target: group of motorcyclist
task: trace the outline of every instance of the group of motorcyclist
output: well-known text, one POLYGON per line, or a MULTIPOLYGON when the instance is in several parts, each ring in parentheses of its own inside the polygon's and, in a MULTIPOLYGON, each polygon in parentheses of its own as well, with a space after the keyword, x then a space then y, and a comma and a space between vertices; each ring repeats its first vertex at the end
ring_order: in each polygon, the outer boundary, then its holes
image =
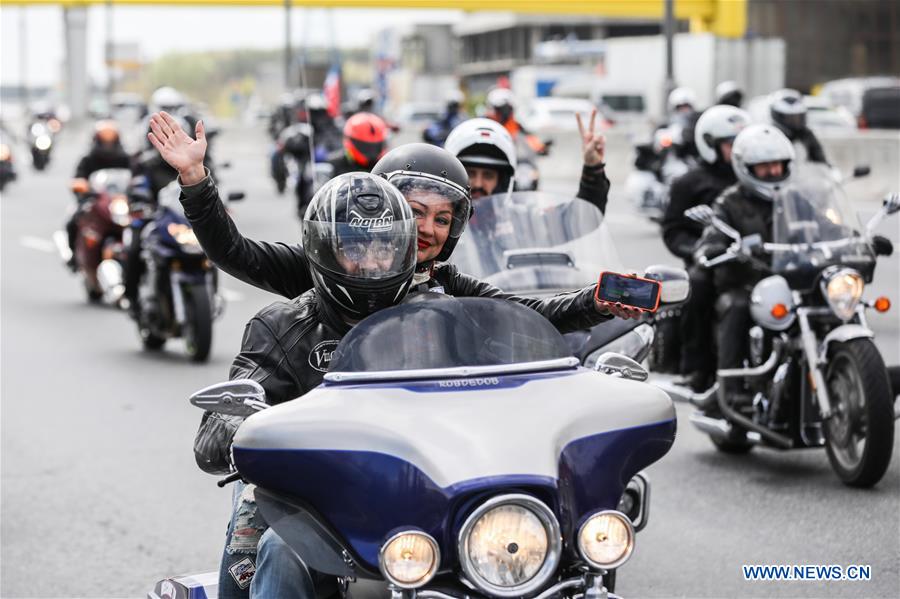
MULTIPOLYGON (((701 113, 697 112, 690 91, 679 87, 671 93, 669 103, 673 111, 683 110, 693 122, 690 149, 684 150, 687 155, 697 155, 697 165, 671 183, 668 202, 662 222, 663 238, 668 249, 683 260, 691 278, 692 296, 683 308, 680 326, 681 360, 679 370, 687 376, 687 381, 696 393, 704 391, 714 383, 716 368, 739 367, 744 359, 745 343, 741 342, 750 326, 749 291, 760 276, 739 263, 708 270, 697 265, 697 255, 713 256, 723 252, 728 243, 714 229, 707 229, 684 215, 688 209, 701 205, 713 206, 717 215, 743 235, 759 233, 765 241, 771 241, 772 201, 776 191, 788 181, 800 155, 813 162, 825 162, 824 152, 814 134, 806 125, 806 108, 798 91, 786 89, 774 92, 769 99, 771 124, 753 124, 750 115, 740 108, 744 93, 735 83, 728 81, 716 86, 717 103, 701 113)), ((742 394, 743 388, 730 388, 725 391, 732 395, 742 394)))
MULTIPOLYGON (((285 157, 305 163, 312 156, 331 166, 330 178, 315 190, 309 180, 298 194, 302 219, 302 243, 273 243, 243 238, 223 205, 208 165, 208 140, 202 120, 187 129, 177 116, 178 106, 162 106, 148 119, 149 138, 156 161, 136 162, 124 152, 113 125, 105 121, 97 126, 91 151, 79 164, 76 175, 85 178, 97 168, 131 167, 149 178, 152 199, 161 185, 178 177, 184 211, 208 257, 225 273, 286 298, 261 310, 248 323, 229 378, 250 378, 263 385, 268 403, 281 403, 301 396, 321 382, 333 350, 344 335, 364 317, 425 291, 461 297, 496 297, 523 304, 542 314, 562 332, 582 329, 611 318, 640 318, 639 310, 595 299, 595 285, 544 299, 514 296, 465 274, 447 262, 471 218, 477 219, 479 199, 512 190, 517 161, 513 135, 522 129, 515 121, 509 90, 493 90, 491 117, 462 120, 449 128, 459 111, 459 95, 448 101, 447 132, 442 147, 416 142, 386 151, 388 124, 372 112, 358 112, 347 119, 340 138, 319 94, 304 96, 305 127, 288 124, 277 134, 278 144, 272 159, 273 176, 286 178, 285 157)), ((786 90, 772 97, 772 125, 755 125, 740 107, 740 89, 722 84, 719 104, 699 114, 692 96, 685 89, 669 97, 672 111, 692 132, 688 152, 697 152, 700 164, 674 183, 663 227, 666 246, 686 262, 693 291, 683 319, 683 372, 690 373, 692 386, 704 390, 713 380, 715 369, 739 366, 744 358, 742 340, 750 326, 749 290, 759 277, 738 264, 710 271, 696 267, 698 257, 720 254, 729 243, 715 229, 704 229, 683 215, 687 209, 702 204, 713 205, 716 215, 743 235, 757 234, 770 240, 774 193, 789 181, 796 160, 793 142, 803 144, 810 160, 825 160, 820 146, 799 115, 795 96, 786 90)), ((314 597, 318 579, 264 522, 256 509, 251 487, 238 483, 220 567, 219 597, 314 597), (257 573, 249 580, 234 573, 248 559, 257 573)), ((204 416, 193 447, 198 465, 209 473, 230 473, 230 444, 241 419, 207 412, 204 416)), ((584 161, 577 195, 605 213, 610 185, 604 169, 605 138, 595 131, 596 111, 587 126, 578 118, 584 161)), ((725 392, 738 395, 744 390, 734 387, 725 392)), ((72 242, 74 216, 68 227, 72 242)))
MULTIPOLYGON (((142 203, 145 217, 132 223, 133 230, 127 247, 124 268, 124 291, 122 304, 135 319, 140 306, 136 300, 141 271, 140 253, 141 249, 141 232, 152 220, 160 191, 176 179, 178 174, 149 143, 134 153, 129 153, 123 145, 118 124, 114 120, 104 119, 95 124, 89 150, 79 161, 75 170, 72 188, 80 190, 75 192, 75 203, 65 224, 66 234, 70 256, 67 264, 73 271, 77 269, 75 249, 79 218, 88 207, 91 196, 87 181, 93 173, 105 169, 130 169, 133 177, 128 194, 130 203, 142 203)), ((190 123, 198 123, 199 117, 184 95, 170 87, 161 87, 152 94, 150 102, 151 109, 169 111, 181 131, 194 131, 190 123)), ((149 115, 140 126, 145 130, 150 131, 149 115)), ((207 167, 211 164, 208 154, 206 160, 207 167)))

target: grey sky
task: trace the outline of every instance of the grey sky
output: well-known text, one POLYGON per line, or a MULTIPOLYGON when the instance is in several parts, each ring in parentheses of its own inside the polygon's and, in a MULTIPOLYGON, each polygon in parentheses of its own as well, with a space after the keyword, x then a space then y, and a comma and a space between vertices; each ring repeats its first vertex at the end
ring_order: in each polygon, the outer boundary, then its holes
MULTIPOLYGON (((131 6, 114 8, 114 37, 115 42, 138 42, 144 58, 154 58, 168 51, 216 49, 249 47, 278 48, 284 45, 284 9, 272 7, 196 8, 131 6)), ((1 46, 0 83, 17 85, 20 81, 20 13, 25 12, 26 32, 27 81, 29 85, 55 84, 61 78, 64 56, 64 38, 62 8, 54 6, 0 7, 1 46)), ((365 46, 373 33, 386 27, 414 23, 458 21, 463 13, 449 10, 335 9, 334 14, 335 39, 340 46, 365 46)), ((296 9, 292 11, 293 42, 296 46, 307 35, 311 45, 326 45, 330 43, 329 22, 326 9, 296 9)), ((103 49, 105 38, 105 6, 91 6, 88 10, 88 59, 90 76, 98 80, 104 80, 103 49)))

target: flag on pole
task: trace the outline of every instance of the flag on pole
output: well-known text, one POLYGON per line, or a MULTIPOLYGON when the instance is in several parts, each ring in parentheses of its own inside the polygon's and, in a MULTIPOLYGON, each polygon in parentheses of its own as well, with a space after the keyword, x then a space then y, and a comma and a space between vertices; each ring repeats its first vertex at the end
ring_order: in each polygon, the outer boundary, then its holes
POLYGON ((326 101, 328 114, 332 117, 336 117, 341 114, 340 73, 339 67, 336 65, 329 70, 323 85, 323 91, 326 101))

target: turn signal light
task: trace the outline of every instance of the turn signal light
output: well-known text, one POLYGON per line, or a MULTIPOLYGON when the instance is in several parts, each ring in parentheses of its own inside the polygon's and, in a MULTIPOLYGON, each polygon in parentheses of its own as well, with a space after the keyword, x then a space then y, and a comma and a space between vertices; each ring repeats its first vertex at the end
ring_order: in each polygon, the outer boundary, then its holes
POLYGON ((782 319, 786 317, 789 313, 788 309, 783 303, 779 303, 774 305, 771 311, 772 316, 777 319, 782 319))
POLYGON ((888 297, 882 296, 876 299, 874 303, 874 307, 877 312, 882 313, 889 311, 891 307, 891 303, 888 297))

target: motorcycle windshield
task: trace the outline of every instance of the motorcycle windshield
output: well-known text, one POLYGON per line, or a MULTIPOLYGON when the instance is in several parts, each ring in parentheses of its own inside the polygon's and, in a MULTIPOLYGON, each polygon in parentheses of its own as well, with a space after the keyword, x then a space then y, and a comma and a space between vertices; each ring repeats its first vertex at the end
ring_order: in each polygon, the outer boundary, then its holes
POLYGON ((377 312, 356 325, 342 340, 332 356, 329 371, 334 372, 379 372, 483 366, 497 366, 559 359, 572 356, 565 341, 549 322, 533 310, 506 300, 483 298, 458 298, 435 293, 413 295, 400 305, 377 312))
POLYGON ((132 175, 130 169, 120 169, 101 169, 94 172, 89 176, 89 184, 92 190, 98 193, 119 194, 126 194, 132 175))
POLYGON ((784 276, 801 288, 811 288, 818 274, 828 266, 837 265, 855 268, 867 275, 874 265, 875 257, 855 212, 850 208, 848 199, 841 185, 830 168, 824 165, 806 164, 794 174, 793 179, 776 198, 773 213, 773 240, 772 265, 773 271, 784 276))
POLYGON ((461 272, 483 280, 506 291, 522 294, 543 295, 580 288, 596 283, 600 273, 605 270, 623 272, 615 246, 601 212, 590 203, 570 196, 539 191, 535 192, 519 192, 485 197, 474 201, 474 213, 451 258, 461 272))

